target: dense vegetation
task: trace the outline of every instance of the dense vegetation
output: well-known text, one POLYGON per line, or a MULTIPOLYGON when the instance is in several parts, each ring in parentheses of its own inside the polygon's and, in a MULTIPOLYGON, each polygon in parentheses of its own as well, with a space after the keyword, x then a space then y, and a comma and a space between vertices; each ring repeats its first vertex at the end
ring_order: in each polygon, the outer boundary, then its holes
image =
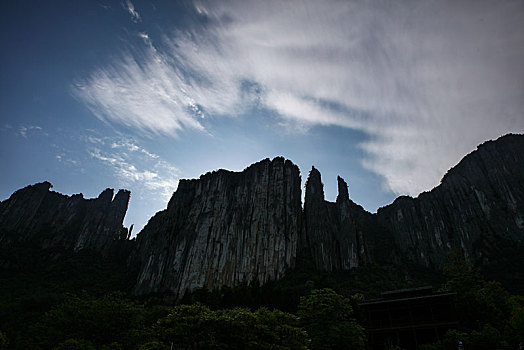
POLYGON ((247 308, 238 308, 213 310, 202 304, 167 306, 140 304, 126 298, 121 293, 113 293, 97 298, 86 295, 68 297, 65 301, 44 314, 38 321, 24 330, 12 345, 13 348, 30 349, 169 349, 172 344, 179 349, 329 349, 341 344, 354 344, 354 349, 361 349, 365 343, 365 333, 363 328, 356 323, 349 300, 328 289, 316 290, 301 300, 298 316, 275 309, 260 308, 253 311, 247 308), (318 324, 324 325, 320 331, 318 324), (329 343, 324 340, 329 337, 329 343))
MULTIPOLYGON (((254 283, 233 288, 225 288, 208 291, 203 289, 188 293, 178 304, 166 304, 160 299, 137 300, 129 297, 134 274, 126 269, 121 258, 103 259, 91 253, 43 252, 27 248, 16 252, 1 251, 3 268, 0 272, 0 349, 172 349, 211 349, 363 349, 366 345, 365 323, 359 311, 358 301, 378 296, 380 291, 426 284, 437 284, 441 276, 414 270, 407 276, 384 266, 369 267, 354 271, 330 273, 316 272, 306 267, 294 271, 282 280, 260 286, 254 283)), ((467 349, 493 349, 499 345, 518 346, 519 342, 524 342, 524 298, 510 294, 497 282, 485 281, 479 271, 473 268, 462 259, 456 258, 446 271, 446 279, 441 287, 457 292, 456 303, 460 323, 458 329, 450 331, 440 343, 425 345, 425 349, 456 349, 459 340, 465 344, 467 349)))
POLYGON ((500 346, 509 346, 514 349, 519 349, 519 344, 524 346, 524 297, 519 295, 510 295, 499 282, 485 280, 478 269, 474 268, 460 256, 455 256, 452 263, 446 269, 447 280, 443 288, 457 292, 456 307, 459 320, 459 326, 457 330, 450 330, 442 341, 438 343, 424 346, 423 350, 456 349, 460 340, 467 349, 492 350, 500 346))

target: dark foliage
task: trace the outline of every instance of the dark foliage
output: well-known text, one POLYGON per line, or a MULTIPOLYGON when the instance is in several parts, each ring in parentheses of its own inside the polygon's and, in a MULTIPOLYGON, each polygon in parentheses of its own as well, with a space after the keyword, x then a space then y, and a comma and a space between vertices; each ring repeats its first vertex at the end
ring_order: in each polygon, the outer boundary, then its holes
POLYGON ((522 296, 513 296, 505 290, 499 282, 485 280, 479 270, 466 261, 460 253, 456 252, 450 256, 451 264, 446 268, 447 282, 443 285, 444 289, 451 290, 457 293, 456 300, 456 306, 459 319, 459 326, 457 330, 450 330, 440 343, 424 346, 425 350, 448 349, 456 349, 460 340, 467 349, 488 350, 503 346, 509 346, 516 349, 524 341, 524 301, 522 296))
MULTIPOLYGON (((104 259, 92 252, 43 251, 26 245, 15 251, 1 251, 0 290, 0 349, 169 349, 172 342, 176 348, 217 349, 223 348, 282 349, 318 349, 361 348, 365 341, 358 301, 379 296, 379 291, 429 284, 437 284, 441 276, 419 269, 408 268, 409 275, 385 266, 364 267, 353 271, 320 272, 303 265, 279 281, 273 281, 261 286, 256 282, 231 288, 227 287, 210 291, 201 289, 186 294, 178 306, 166 306, 159 300, 133 300, 128 297, 135 277, 134 272, 127 269, 123 257, 117 255, 104 259)), ((426 349, 455 349, 459 340, 476 349, 485 349, 503 345, 515 346, 524 341, 524 301, 522 297, 512 296, 498 283, 485 281, 480 273, 457 254, 446 272, 447 281, 443 287, 457 292, 457 308, 460 319, 459 330, 450 331, 439 344, 426 345, 426 349)))
POLYGON ((103 259, 99 254, 89 251, 80 251, 76 253, 62 250, 43 250, 37 247, 28 244, 8 249, 0 249, 0 329, 10 341, 10 347, 14 347, 18 342, 25 338, 28 328, 39 320, 45 313, 68 299, 70 295, 85 292, 95 296, 100 296, 116 291, 126 292, 130 290, 134 279, 133 271, 128 270, 122 258, 118 256, 103 259))

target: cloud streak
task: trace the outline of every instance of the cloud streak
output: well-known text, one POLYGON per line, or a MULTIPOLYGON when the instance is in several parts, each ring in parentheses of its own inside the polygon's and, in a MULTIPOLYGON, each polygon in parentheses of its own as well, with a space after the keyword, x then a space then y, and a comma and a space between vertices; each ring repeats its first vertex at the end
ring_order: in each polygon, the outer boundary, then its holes
POLYGON ((137 23, 141 21, 141 17, 139 13, 135 10, 135 8, 133 4, 130 0, 126 0, 124 4, 123 2, 122 5, 127 12, 131 15, 131 20, 135 23, 137 23))
POLYGON ((86 139, 93 145, 88 148, 88 153, 90 157, 103 163, 110 167, 123 186, 136 187, 142 188, 146 190, 149 196, 158 196, 162 200, 166 202, 169 200, 177 186, 179 177, 179 170, 174 166, 163 160, 156 154, 150 152, 132 141, 124 139, 104 139, 92 137, 86 139))
POLYGON ((368 2, 312 1, 232 1, 195 3, 196 11, 207 24, 184 31, 174 31, 155 46, 150 37, 141 36, 146 46, 143 50, 129 52, 111 66, 101 68, 75 86, 74 93, 101 119, 120 123, 148 133, 174 135, 185 130, 205 131, 204 119, 208 116, 236 116, 255 108, 272 111, 280 117, 283 124, 305 129, 318 125, 332 125, 363 131, 370 139, 361 145, 368 156, 363 162, 366 167, 383 176, 387 188, 397 193, 414 195, 435 186, 444 172, 483 140, 496 137, 507 132, 524 130, 524 67, 524 4, 518 1, 481 1, 368 2))

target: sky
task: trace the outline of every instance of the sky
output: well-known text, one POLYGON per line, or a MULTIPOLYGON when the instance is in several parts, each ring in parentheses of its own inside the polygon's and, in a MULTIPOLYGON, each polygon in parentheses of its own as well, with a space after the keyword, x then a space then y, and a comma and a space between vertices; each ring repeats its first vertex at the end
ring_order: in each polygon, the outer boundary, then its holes
POLYGON ((337 174, 347 180, 351 199, 372 213, 401 195, 415 196, 438 185, 444 173, 480 143, 511 132, 524 133, 524 1, 497 0, 345 1, 332 0, 246 1, 17 0, 0 2, 0 200, 5 200, 17 189, 46 180, 51 182, 57 192, 95 197, 107 187, 131 189, 131 199, 125 225, 135 224, 135 235, 155 212, 164 209, 179 181, 221 168, 238 171, 264 158, 283 156, 300 166, 303 184, 313 164, 321 172, 327 200, 335 201, 337 174))

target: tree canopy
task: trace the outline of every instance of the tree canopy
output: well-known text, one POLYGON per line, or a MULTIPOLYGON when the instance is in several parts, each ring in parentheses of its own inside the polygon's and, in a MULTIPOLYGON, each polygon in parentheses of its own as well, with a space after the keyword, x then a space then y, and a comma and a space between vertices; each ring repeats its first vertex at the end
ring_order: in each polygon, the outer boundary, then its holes
POLYGON ((357 324, 353 314, 353 310, 350 300, 338 294, 331 289, 325 288, 326 289, 313 290, 310 295, 301 298, 297 315, 300 317, 301 323, 312 339, 311 349, 361 349, 365 348, 366 338, 365 332, 363 327, 357 324))

